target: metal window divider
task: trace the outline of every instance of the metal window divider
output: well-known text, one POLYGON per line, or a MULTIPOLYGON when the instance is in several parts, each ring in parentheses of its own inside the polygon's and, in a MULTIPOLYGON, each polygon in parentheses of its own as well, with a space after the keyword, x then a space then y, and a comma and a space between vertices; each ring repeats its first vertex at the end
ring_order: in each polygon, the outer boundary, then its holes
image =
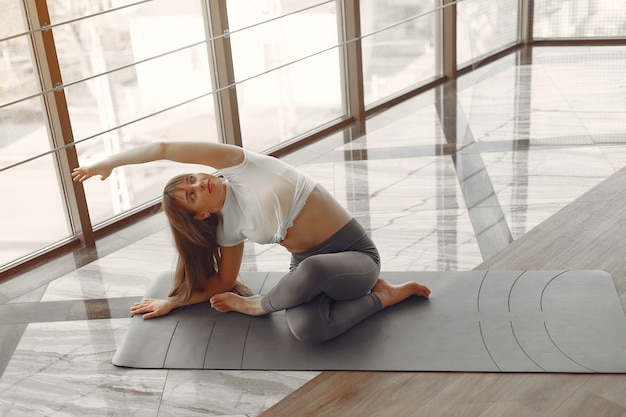
POLYGON ((46 0, 23 0, 23 5, 28 27, 32 31, 30 38, 34 67, 38 74, 41 89, 46 92, 42 98, 51 149, 60 149, 54 153, 55 166, 58 174, 59 186, 65 200, 66 208, 66 219, 72 233, 85 245, 93 244, 95 240, 83 185, 72 180, 71 175, 72 169, 78 166, 78 158, 76 148, 70 145, 73 141, 73 134, 62 78, 52 31, 50 27, 50 18, 46 0))

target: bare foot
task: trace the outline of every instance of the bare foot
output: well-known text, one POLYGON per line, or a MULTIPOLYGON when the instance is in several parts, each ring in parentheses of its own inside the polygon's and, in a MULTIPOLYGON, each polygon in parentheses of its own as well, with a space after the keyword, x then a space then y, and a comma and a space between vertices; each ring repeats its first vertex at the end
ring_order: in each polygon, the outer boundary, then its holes
POLYGON ((244 314, 254 316, 259 316, 267 314, 261 305, 261 301, 264 296, 262 295, 256 295, 248 297, 244 297, 230 292, 225 292, 214 296, 210 299, 211 307, 218 311, 223 312, 235 311, 244 314))
POLYGON ((378 296, 381 302, 383 308, 385 308, 398 303, 414 295, 428 298, 430 295, 430 289, 424 285, 414 281, 412 281, 399 285, 393 285, 383 279, 378 279, 371 291, 378 296))

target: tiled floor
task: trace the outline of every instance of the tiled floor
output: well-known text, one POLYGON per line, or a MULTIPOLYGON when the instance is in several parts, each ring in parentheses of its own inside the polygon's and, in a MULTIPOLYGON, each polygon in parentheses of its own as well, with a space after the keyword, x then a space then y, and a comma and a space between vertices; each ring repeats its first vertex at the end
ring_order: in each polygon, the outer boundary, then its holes
MULTIPOLYGON (((535 48, 531 58, 511 55, 443 87, 409 100, 373 117, 363 125, 330 137, 284 158, 310 174, 331 191, 371 233, 380 250, 385 271, 470 270, 626 165, 626 47, 535 48)), ((110 362, 129 325, 129 306, 142 295, 158 272, 172 267, 175 257, 163 215, 158 215, 99 241, 95 248, 87 248, 0 285, 0 416, 81 416, 85 415, 190 416, 200 415, 255 416, 316 375, 309 372, 239 372, 119 369, 110 362)), ((247 245, 243 271, 287 271, 289 256, 281 247, 247 245)))

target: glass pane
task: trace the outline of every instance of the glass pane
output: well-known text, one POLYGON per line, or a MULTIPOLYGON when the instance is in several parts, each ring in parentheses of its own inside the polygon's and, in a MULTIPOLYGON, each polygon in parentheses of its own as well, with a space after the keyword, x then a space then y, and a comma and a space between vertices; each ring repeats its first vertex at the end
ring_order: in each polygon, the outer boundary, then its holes
POLYGON ((285 15, 295 13, 302 12, 306 9, 324 7, 324 3, 331 3, 335 0, 330 1, 310 0, 227 0, 229 27, 231 33, 254 26, 262 22, 278 18, 285 15))
POLYGON ((109 10, 137 4, 144 3, 145 0, 94 0, 87 2, 69 2, 66 0, 49 0, 47 4, 51 20, 54 24, 82 18, 90 18, 90 16, 109 10))
MULTIPOLYGON (((242 132, 245 147, 259 152, 293 138, 337 118, 342 115, 339 57, 337 30, 336 2, 329 2, 237 32, 236 28, 247 27, 296 10, 294 1, 267 1, 236 1, 228 2, 229 25, 231 29, 231 43, 236 82, 242 132)), ((305 2, 299 2, 300 9, 309 5, 305 2)))
MULTIPOLYGON (((7 37, 25 32, 27 30, 25 20, 22 15, 22 7, 19 1, 12 0, 0 0, 0 10, 2 10, 2 15, 0 29, 0 39, 3 39, 7 37)), ((4 44, 2 44, 2 48, 4 48, 4 44)))
POLYGON ((428 2, 399 2, 394 0, 361 1, 362 54, 364 83, 365 105, 368 106, 387 97, 394 95, 408 88, 422 84, 440 75, 438 68, 439 55, 436 51, 437 27, 440 14, 435 8, 439 1, 435 0, 428 2))
POLYGON ((457 4, 457 67, 462 67, 485 56, 490 55, 516 43, 519 38, 519 0, 465 0, 457 4))
MULTIPOLYGON (((22 33, 27 31, 25 20, 22 16, 22 8, 20 2, 13 0, 0 0, 0 10, 2 10, 0 20, 0 38, 5 40, 0 41, 0 106, 39 92, 36 81, 31 60, 30 49, 27 35, 8 39, 5 39, 22 33)), ((0 135, 0 140, 7 140, 9 135, 0 135)))
POLYGON ((27 35, 6 39, 27 31, 20 2, 1 0, 2 16, 0 27, 0 46, 0 194, 3 198, 0 208, 0 265, 10 263, 71 236, 71 231, 66 218, 63 195, 58 184, 55 159, 52 154, 40 157, 26 163, 20 162, 51 151, 41 97, 27 98, 40 92, 37 74, 32 62, 30 41, 27 35))
MULTIPOLYGON (((66 87, 65 89, 74 136, 77 141, 95 136, 103 132, 131 122, 158 114, 162 129, 166 129, 168 125, 178 125, 188 119, 214 117, 213 101, 203 100, 212 93, 211 77, 208 70, 206 47, 196 46, 168 55, 66 87)), ((215 136, 217 132, 205 125, 205 138, 215 136)))
MULTIPOLYGON (((178 124, 182 113, 184 118, 203 117, 213 112, 213 104, 201 99, 212 93, 205 38, 204 21, 199 2, 184 2, 177 4, 166 1, 153 1, 55 28, 55 40, 65 84, 72 84, 65 88, 75 140, 82 140, 131 122, 177 106, 184 106, 180 112, 169 112, 171 124, 178 124), (134 62, 149 59, 134 66, 134 62), (99 75, 78 83, 74 82, 99 75)), ((55 4, 67 3, 62 10, 72 10, 73 1, 63 0, 55 4)), ((207 130, 206 137, 214 136, 215 132, 207 130)), ((75 13, 70 13, 60 20, 66 20, 75 13)), ((167 124, 166 117, 161 117, 161 122, 167 124)))
MULTIPOLYGON (((0 209, 0 264, 3 265, 69 237, 71 233, 66 220, 63 198, 58 185, 53 156, 47 155, 11 169, 0 171, 0 194, 4 196, 0 209)), ((22 149, 30 149, 35 146, 30 139, 34 136, 26 134, 16 138, 13 143, 2 147, 2 156, 19 158, 22 149)), ((38 130, 40 122, 25 121, 21 124, 24 130, 38 130)), ((0 120, 0 131, 4 131, 4 125, 0 120)), ((45 128, 41 133, 45 136, 45 128)))
POLYGON ((26 100, 14 105, 0 108, 0 146, 1 150, 0 167, 1 169, 49 151, 50 145, 45 123, 45 118, 42 109, 41 97, 26 100))
MULTIPOLYGON (((1 167, 7 166, 26 158, 30 158, 49 150, 49 143, 46 130, 43 123, 41 98, 25 99, 38 93, 40 89, 32 62, 29 39, 25 36, 20 36, 0 42, 0 147, 2 147, 2 158, 1 167), (27 135, 29 145, 20 148, 18 153, 9 152, 3 148, 8 145, 13 145, 23 140, 27 135)), ((22 30, 21 25, 10 25, 15 30, 22 30)), ((21 16, 16 16, 15 20, 22 21, 21 16)), ((16 7, 15 11, 21 13, 20 9, 16 7)), ((6 31, 4 35, 11 36, 6 31)), ((0 30, 4 31, 4 25, 0 30)))
MULTIPOLYGON (((131 147, 160 140, 195 140, 218 141, 205 32, 205 23, 200 1, 171 2, 164 0, 154 0, 54 28, 74 137, 78 143, 79 163, 85 164, 131 147)), ((92 181, 84 183, 92 222, 95 226, 117 215, 160 197, 165 183, 170 177, 171 170, 190 168, 156 162, 148 165, 119 168, 106 182, 92 181)), ((68 0, 60 0, 54 3, 54 16, 60 23, 79 16, 95 14, 103 5, 93 4, 87 6, 68 0)), ((108 6, 115 7, 133 2, 126 1, 108 6)))
POLYGON ((534 21, 533 36, 538 39, 547 38, 622 38, 626 35, 626 2, 611 0, 570 0, 566 1, 546 0, 534 0, 534 21))
POLYGON ((341 90, 338 69, 338 58, 336 50, 319 55, 251 80, 238 86, 238 95, 242 133, 245 147, 255 151, 261 152, 338 118, 342 113, 340 96, 341 90))
MULTIPOLYGON (((54 27, 53 32, 64 84, 70 83, 145 59, 203 42, 205 38, 204 27, 200 1, 171 2, 164 0, 154 0, 148 2, 54 27)), ((71 0, 58 0, 50 3, 52 24, 59 24, 82 15, 88 15, 111 8, 95 2, 78 2, 71 0)))
MULTIPOLYGON (((7 104, 38 93, 40 90, 33 67, 30 51, 30 45, 27 37, 22 36, 15 38, 0 42, 0 106, 7 104)), ((37 107, 40 108, 40 103, 36 102, 37 107)))

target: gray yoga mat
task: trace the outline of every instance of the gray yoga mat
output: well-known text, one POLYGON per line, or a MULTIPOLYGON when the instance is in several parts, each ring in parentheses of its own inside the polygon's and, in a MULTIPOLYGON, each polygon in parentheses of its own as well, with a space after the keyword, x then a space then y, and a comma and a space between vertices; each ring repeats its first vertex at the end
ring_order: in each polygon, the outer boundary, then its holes
MULTIPOLYGON (((291 335, 283 311, 262 317, 251 317, 236 313, 218 313, 205 303, 175 310, 166 316, 150 320, 134 317, 126 335, 113 359, 116 366, 143 368, 282 370, 442 371, 511 372, 626 373, 626 318, 611 276, 603 271, 530 271, 399 272, 385 272, 381 275, 394 284, 415 279, 430 286, 432 293, 430 300, 414 297, 372 316, 337 338, 321 344, 306 344, 298 341, 291 335)), ((254 273, 241 273, 240 278, 256 292, 266 292, 282 277, 282 273, 254 273)), ((158 277, 146 297, 164 297, 171 287, 171 272, 158 277)))

